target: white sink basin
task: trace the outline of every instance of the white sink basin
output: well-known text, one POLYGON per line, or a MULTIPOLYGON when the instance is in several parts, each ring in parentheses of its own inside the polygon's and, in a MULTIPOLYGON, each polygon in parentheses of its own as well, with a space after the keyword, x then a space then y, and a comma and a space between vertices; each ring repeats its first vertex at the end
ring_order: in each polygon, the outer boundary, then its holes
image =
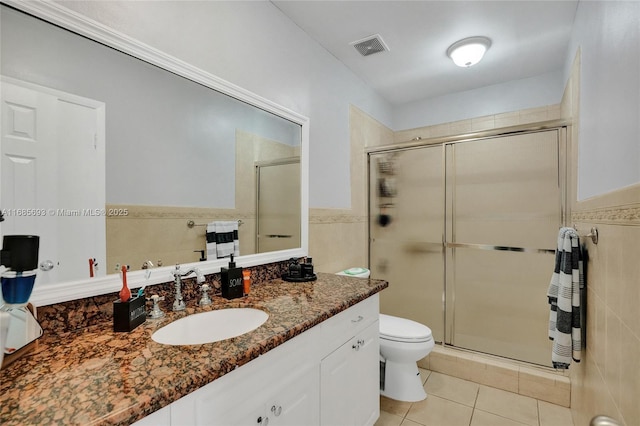
POLYGON ((256 329, 268 319, 268 314, 262 310, 251 308, 229 308, 194 314, 175 321, 161 328, 152 334, 152 339, 156 342, 169 345, 192 345, 216 342, 236 337, 256 329))

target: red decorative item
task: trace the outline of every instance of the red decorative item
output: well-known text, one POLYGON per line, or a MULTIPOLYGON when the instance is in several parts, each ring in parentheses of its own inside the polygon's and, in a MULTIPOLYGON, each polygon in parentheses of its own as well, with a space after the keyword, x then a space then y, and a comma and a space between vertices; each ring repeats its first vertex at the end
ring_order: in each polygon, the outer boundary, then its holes
POLYGON ((127 266, 122 266, 121 270, 122 276, 122 281, 123 285, 121 290, 119 293, 120 301, 123 302, 127 302, 131 297, 131 292, 127 285, 126 273, 127 271, 127 266))

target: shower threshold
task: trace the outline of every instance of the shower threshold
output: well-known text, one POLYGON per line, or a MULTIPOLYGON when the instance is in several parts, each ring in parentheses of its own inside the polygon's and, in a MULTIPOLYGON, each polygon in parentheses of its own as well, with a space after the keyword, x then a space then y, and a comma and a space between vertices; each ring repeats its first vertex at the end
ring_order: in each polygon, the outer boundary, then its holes
MULTIPOLYGON (((570 394, 571 386, 568 370, 555 370, 551 368, 477 352, 461 349, 447 345, 438 344, 428 356, 418 362, 419 367, 456 377, 476 383, 531 397, 565 407, 570 407, 570 394)), ((572 368, 578 368, 575 364, 572 368)))

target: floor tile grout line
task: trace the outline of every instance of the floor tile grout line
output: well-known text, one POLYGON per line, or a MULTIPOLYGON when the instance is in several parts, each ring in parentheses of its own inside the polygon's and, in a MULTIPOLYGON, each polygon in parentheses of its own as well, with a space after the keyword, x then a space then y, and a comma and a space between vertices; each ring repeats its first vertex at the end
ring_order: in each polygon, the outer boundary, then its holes
MULTIPOLYGON (((480 391, 483 387, 492 388, 516 395, 520 395, 519 393, 489 386, 484 385, 467 380, 462 379, 460 380, 468 381, 477 385, 473 406, 470 406, 455 400, 440 396, 432 395, 447 401, 471 408, 472 409, 470 422, 472 421, 475 415, 477 415, 476 410, 491 414, 526 426, 527 424, 513 418, 481 409, 478 406, 480 391)), ((542 426, 541 402, 544 401, 532 397, 528 397, 535 401, 536 405, 536 418, 535 423, 530 424, 537 426, 542 426)), ((411 419, 408 419, 408 415, 411 410, 415 406, 416 402, 411 402, 407 409, 401 417, 401 424, 406 420, 425 426, 421 423, 411 419)), ((432 370, 424 369, 428 373, 423 383, 426 392, 426 385, 429 380, 434 378, 432 370)), ((461 379, 453 376, 449 376, 456 379, 461 379)), ((446 374, 440 373, 446 376, 446 374)), ((386 412, 392 414, 394 413, 386 412)))

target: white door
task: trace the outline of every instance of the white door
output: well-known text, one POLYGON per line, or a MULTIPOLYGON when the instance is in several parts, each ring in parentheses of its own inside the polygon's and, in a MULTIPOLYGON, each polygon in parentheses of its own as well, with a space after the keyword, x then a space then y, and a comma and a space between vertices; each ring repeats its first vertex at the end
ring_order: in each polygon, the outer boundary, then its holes
POLYGON ((258 166, 256 170, 257 176, 257 253, 261 253, 294 248, 300 246, 300 169, 299 158, 292 162, 266 164, 258 166))
POLYGON ((40 235, 39 263, 50 261, 54 269, 38 271, 36 285, 88 277, 88 258, 96 258, 99 264, 105 264, 106 247, 104 210, 105 206, 104 104, 98 102, 12 79, 3 78, 1 87, 2 123, 0 146, 0 173, 2 177, 0 192, 0 206, 6 214, 1 230, 2 235, 15 234, 40 235))

